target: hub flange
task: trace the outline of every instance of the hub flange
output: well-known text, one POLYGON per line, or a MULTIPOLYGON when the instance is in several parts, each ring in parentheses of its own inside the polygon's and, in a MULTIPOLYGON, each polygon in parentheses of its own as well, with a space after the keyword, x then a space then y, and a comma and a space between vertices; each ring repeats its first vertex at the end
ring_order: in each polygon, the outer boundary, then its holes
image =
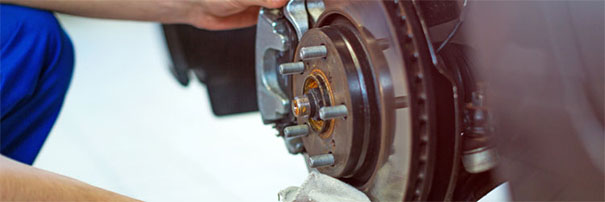
POLYGON ((375 163, 368 162, 377 159, 376 145, 380 138, 370 138, 371 132, 379 133, 380 116, 378 116, 374 82, 371 70, 371 65, 365 52, 366 48, 360 41, 352 24, 345 19, 341 18, 326 26, 309 30, 301 39, 296 54, 295 61, 305 61, 306 69, 303 73, 292 76, 292 88, 293 96, 308 101, 308 111, 301 109, 297 98, 293 102, 293 110, 298 125, 307 124, 313 129, 311 133, 303 139, 306 151, 311 157, 319 155, 333 154, 334 164, 316 168, 323 173, 343 179, 353 184, 364 183, 373 171, 375 163), (324 52, 320 57, 300 58, 310 53, 300 51, 308 51, 310 47, 321 47, 324 52))

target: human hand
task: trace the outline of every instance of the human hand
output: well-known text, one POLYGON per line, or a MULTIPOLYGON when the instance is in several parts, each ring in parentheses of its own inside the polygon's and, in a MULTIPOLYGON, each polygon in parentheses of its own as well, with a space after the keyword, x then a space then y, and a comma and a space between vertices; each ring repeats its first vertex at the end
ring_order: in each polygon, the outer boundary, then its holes
POLYGON ((193 3, 188 17, 189 21, 188 23, 200 28, 211 30, 221 30, 232 29, 250 26, 256 24, 259 10, 260 7, 277 8, 284 6, 288 0, 187 0, 193 3))
POLYGON ((232 29, 250 26, 256 23, 259 9, 260 7, 277 8, 284 6, 288 0, 133 0, 119 1, 95 0, 0 0, 0 3, 6 3, 32 7, 75 15, 98 18, 103 18, 146 21, 152 21, 164 23, 185 23, 193 25, 199 28, 211 30, 221 30, 232 29))

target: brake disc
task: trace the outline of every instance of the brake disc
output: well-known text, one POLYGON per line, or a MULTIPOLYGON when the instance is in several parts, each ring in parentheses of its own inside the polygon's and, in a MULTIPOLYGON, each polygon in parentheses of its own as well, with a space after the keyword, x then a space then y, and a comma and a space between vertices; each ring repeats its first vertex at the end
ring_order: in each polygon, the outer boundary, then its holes
POLYGON ((432 200, 454 200, 459 170, 461 121, 453 90, 456 83, 449 80, 436 66, 437 59, 416 6, 413 1, 342 1, 292 0, 282 9, 262 9, 257 34, 257 85, 260 111, 265 123, 273 123, 284 138, 289 151, 293 153, 303 153, 309 168, 337 178, 352 185, 367 194, 372 200, 385 201, 432 200))

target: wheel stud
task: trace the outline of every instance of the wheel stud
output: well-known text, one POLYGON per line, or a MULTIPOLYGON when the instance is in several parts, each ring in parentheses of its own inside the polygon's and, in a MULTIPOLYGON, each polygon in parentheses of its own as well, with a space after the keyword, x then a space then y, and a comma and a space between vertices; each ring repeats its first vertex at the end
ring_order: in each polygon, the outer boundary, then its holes
POLYGON ((284 63, 279 65, 279 70, 280 74, 286 75, 295 74, 299 74, 305 71, 305 66, 303 62, 292 62, 290 63, 284 63))
POLYGON ((331 154, 320 154, 322 155, 317 155, 309 157, 309 163, 312 168, 322 167, 325 166, 329 166, 334 165, 335 161, 334 156, 331 154))
POLYGON ((325 46, 321 45, 322 46, 316 46, 302 47, 300 50, 300 58, 303 60, 307 60, 319 58, 326 57, 327 53, 327 50, 325 46))
POLYGON ((347 116, 348 115, 348 111, 346 106, 344 105, 337 105, 339 106, 322 107, 319 111, 319 113, 320 119, 325 120, 329 120, 339 118, 343 118, 347 116))
POLYGON ((290 138, 303 137, 308 135, 310 130, 309 131, 309 127, 306 125, 305 124, 301 125, 291 126, 284 128, 284 133, 286 138, 290 138))

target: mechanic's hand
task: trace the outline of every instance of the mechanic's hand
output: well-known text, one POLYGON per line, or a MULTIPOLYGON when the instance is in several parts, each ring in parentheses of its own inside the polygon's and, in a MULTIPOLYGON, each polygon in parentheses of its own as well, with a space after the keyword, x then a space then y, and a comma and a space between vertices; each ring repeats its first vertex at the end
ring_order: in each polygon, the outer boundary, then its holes
POLYGON ((277 8, 284 6, 288 0, 188 0, 190 1, 197 2, 196 6, 192 9, 190 14, 191 24, 199 28, 214 30, 221 30, 238 28, 250 26, 256 24, 259 10, 260 7, 277 8))
POLYGON ((164 23, 188 23, 203 29, 218 30, 232 29, 250 26, 256 23, 259 9, 260 7, 277 8, 284 6, 288 0, 125 0, 121 1, 99 0, 0 0, 0 3, 14 4, 54 11, 75 15, 98 18, 104 18, 147 21, 152 21, 164 23))

